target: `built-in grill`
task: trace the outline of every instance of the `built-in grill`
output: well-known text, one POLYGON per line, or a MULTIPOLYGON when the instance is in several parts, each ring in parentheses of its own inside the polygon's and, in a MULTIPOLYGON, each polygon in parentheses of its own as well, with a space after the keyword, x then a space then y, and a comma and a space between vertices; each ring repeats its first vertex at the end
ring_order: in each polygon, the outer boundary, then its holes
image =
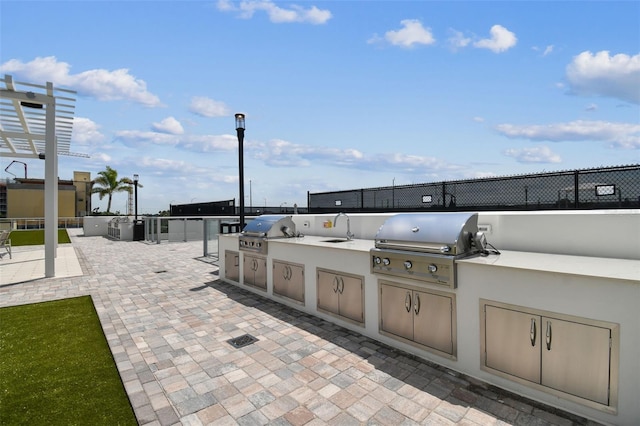
POLYGON ((486 243, 483 233, 478 232, 478 213, 404 213, 389 217, 378 230, 375 239, 375 248, 371 249, 371 273, 383 274, 428 282, 453 288, 457 287, 455 261, 484 251, 486 243))
POLYGON ((239 249, 243 251, 248 251, 266 255, 268 247, 268 240, 280 238, 292 238, 300 235, 296 231, 296 227, 291 216, 283 215, 261 215, 249 222, 242 231, 239 237, 239 249))

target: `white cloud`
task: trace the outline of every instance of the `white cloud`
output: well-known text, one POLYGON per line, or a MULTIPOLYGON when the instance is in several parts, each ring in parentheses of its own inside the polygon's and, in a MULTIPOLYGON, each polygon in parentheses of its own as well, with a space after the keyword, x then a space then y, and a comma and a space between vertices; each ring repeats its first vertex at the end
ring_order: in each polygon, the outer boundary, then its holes
POLYGON ((570 86, 570 93, 583 96, 600 96, 616 98, 628 102, 636 104, 640 104, 640 54, 633 56, 618 54, 611 56, 608 51, 601 51, 595 54, 585 51, 576 56, 566 69, 566 76, 570 86))
POLYGON ((452 29, 450 29, 449 32, 451 35, 447 40, 448 44, 454 51, 467 46, 471 43, 471 38, 465 37, 463 33, 452 29))
POLYGON ((351 169, 386 171, 396 171, 404 173, 416 173, 423 174, 432 171, 441 171, 460 170, 459 166, 450 164, 437 158, 402 154, 383 154, 369 155, 355 149, 343 149, 330 147, 301 145, 281 140, 272 140, 260 147, 256 146, 254 151, 257 158, 261 160, 267 165, 275 167, 309 167, 313 165, 322 164, 335 167, 345 167, 351 169))
MULTIPOLYGON (((552 53, 554 49, 554 47, 553 45, 549 45, 545 47, 542 53, 542 56, 546 56, 552 53)), ((532 49, 535 51, 539 51, 543 49, 539 48, 541 47, 535 46, 532 49)))
POLYGON ((313 5, 309 8, 304 8, 293 4, 289 9, 281 8, 271 1, 263 0, 240 1, 238 7, 232 2, 228 0, 219 0, 217 4, 218 10, 226 12, 238 12, 240 17, 244 19, 251 19, 256 11, 264 11, 268 16, 270 21, 274 23, 308 23, 316 25, 324 24, 332 18, 331 12, 327 10, 322 10, 313 5))
POLYGON ((561 157, 553 152, 546 146, 518 149, 508 149, 504 151, 504 155, 515 158, 520 163, 561 163, 561 157))
POLYGON ((192 163, 185 161, 151 157, 145 156, 140 160, 139 164, 149 170, 153 170, 155 174, 159 174, 171 177, 182 179, 187 171, 189 172, 189 185, 194 185, 203 188, 210 188, 212 182, 221 182, 230 183, 239 181, 237 175, 225 175, 221 173, 212 173, 210 168, 198 166, 192 163))
POLYGON ((112 157, 109 155, 105 153, 95 153, 91 155, 91 159, 95 162, 101 164, 109 163, 112 161, 112 157))
POLYGON ((30 62, 25 63, 15 59, 9 60, 0 66, 0 72, 14 75, 23 80, 27 80, 37 84, 43 84, 50 81, 55 85, 67 87, 77 91, 79 95, 91 97, 104 101, 123 100, 132 101, 148 107, 157 107, 162 105, 158 97, 147 90, 146 82, 136 78, 130 74, 128 69, 120 69, 111 71, 103 69, 90 70, 76 74, 70 74, 70 64, 63 62, 59 62, 55 56, 37 57, 30 62))
POLYGON ((478 123, 482 123, 486 120, 482 117, 477 116, 472 118, 473 121, 478 123))
POLYGON ((148 144, 148 143, 160 145, 175 146, 180 142, 180 136, 149 131, 125 130, 116 132, 116 138, 121 141, 126 145, 131 146, 137 146, 143 144, 148 144))
POLYGON ((585 111, 592 112, 597 110, 598 108, 597 104, 593 103, 591 103, 585 107, 585 111))
POLYGON ((630 149, 640 149, 640 124, 616 123, 601 121, 593 121, 577 120, 572 122, 543 125, 521 125, 503 124, 496 126, 496 130, 501 134, 509 138, 516 138, 540 141, 562 142, 567 141, 593 141, 608 142, 614 147, 630 149))
POLYGON ((171 146, 187 151, 194 152, 231 151, 237 149, 237 137, 232 135, 180 135, 163 133, 146 131, 127 130, 116 132, 116 137, 123 143, 128 146, 136 146, 148 144, 171 146))
POLYGON ((105 136, 99 131, 100 126, 88 118, 74 117, 73 123, 72 142, 83 146, 100 144, 105 140, 105 136))
POLYGON ((226 104, 222 102, 211 99, 207 97, 193 97, 189 106, 189 111, 206 118, 230 116, 230 111, 226 104))
POLYGON ((375 35, 367 42, 372 43, 376 43, 385 41, 392 45, 408 48, 418 45, 430 45, 436 42, 433 36, 430 28, 424 28, 420 21, 412 19, 401 20, 402 29, 396 30, 391 30, 386 32, 383 39, 376 35, 375 35))
POLYGON ((474 46, 478 48, 485 48, 497 53, 503 52, 516 45, 517 41, 517 38, 514 33, 508 30, 504 27, 500 25, 495 25, 491 27, 490 32, 491 37, 474 42, 474 46))
POLYGON ((184 129, 179 121, 174 118, 175 117, 170 116, 162 120, 161 122, 152 124, 152 129, 158 132, 176 135, 184 134, 184 129))

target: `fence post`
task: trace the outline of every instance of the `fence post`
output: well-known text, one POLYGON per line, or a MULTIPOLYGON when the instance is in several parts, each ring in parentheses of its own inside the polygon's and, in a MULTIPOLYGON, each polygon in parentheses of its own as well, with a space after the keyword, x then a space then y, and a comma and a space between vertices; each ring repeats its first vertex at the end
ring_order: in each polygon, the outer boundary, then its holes
POLYGON ((203 224, 203 257, 207 257, 208 245, 208 219, 204 217, 202 222, 203 224))
POLYGON ((574 208, 577 209, 579 208, 579 172, 577 169, 574 173, 575 199, 574 208))
POLYGON ((157 221, 157 244, 160 244, 161 242, 161 221, 160 216, 158 216, 157 221))

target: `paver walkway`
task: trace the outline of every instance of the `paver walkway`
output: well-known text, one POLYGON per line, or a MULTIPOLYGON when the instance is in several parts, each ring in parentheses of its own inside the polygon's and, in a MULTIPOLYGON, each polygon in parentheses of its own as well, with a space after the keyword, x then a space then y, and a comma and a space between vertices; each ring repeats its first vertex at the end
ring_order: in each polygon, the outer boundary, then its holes
POLYGON ((548 425, 597 424, 581 418, 511 395, 419 359, 342 328, 219 281, 216 266, 201 259, 202 243, 149 244, 142 242, 119 242, 100 237, 85 237, 80 230, 72 232, 72 242, 84 275, 76 277, 44 279, 0 286, 0 307, 84 295, 92 296, 127 392, 141 425, 323 425, 414 425, 548 425), (236 349, 226 341, 246 333, 256 336, 258 342, 236 349))

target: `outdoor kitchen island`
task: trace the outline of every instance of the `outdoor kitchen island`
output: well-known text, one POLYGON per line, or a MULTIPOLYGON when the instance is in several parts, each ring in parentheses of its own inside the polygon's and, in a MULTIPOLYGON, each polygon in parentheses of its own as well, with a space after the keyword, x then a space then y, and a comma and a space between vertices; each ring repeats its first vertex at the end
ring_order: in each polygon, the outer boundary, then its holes
POLYGON ((238 234, 219 235, 220 277, 227 282, 340 325, 427 360, 526 397, 605 424, 635 425, 640 417, 640 310, 640 243, 632 235, 640 235, 640 212, 627 210, 600 212, 480 213, 478 221, 488 240, 501 254, 473 255, 456 260, 457 282, 455 286, 375 273, 372 254, 378 229, 391 215, 349 214, 354 240, 346 240, 344 223, 327 229, 326 222, 335 220, 333 215, 296 215, 291 218, 304 236, 269 240, 268 253, 261 255, 239 251, 238 234), (245 282, 243 263, 257 258, 264 263, 264 287, 245 282), (409 333, 404 325, 405 317, 410 321, 409 333))

